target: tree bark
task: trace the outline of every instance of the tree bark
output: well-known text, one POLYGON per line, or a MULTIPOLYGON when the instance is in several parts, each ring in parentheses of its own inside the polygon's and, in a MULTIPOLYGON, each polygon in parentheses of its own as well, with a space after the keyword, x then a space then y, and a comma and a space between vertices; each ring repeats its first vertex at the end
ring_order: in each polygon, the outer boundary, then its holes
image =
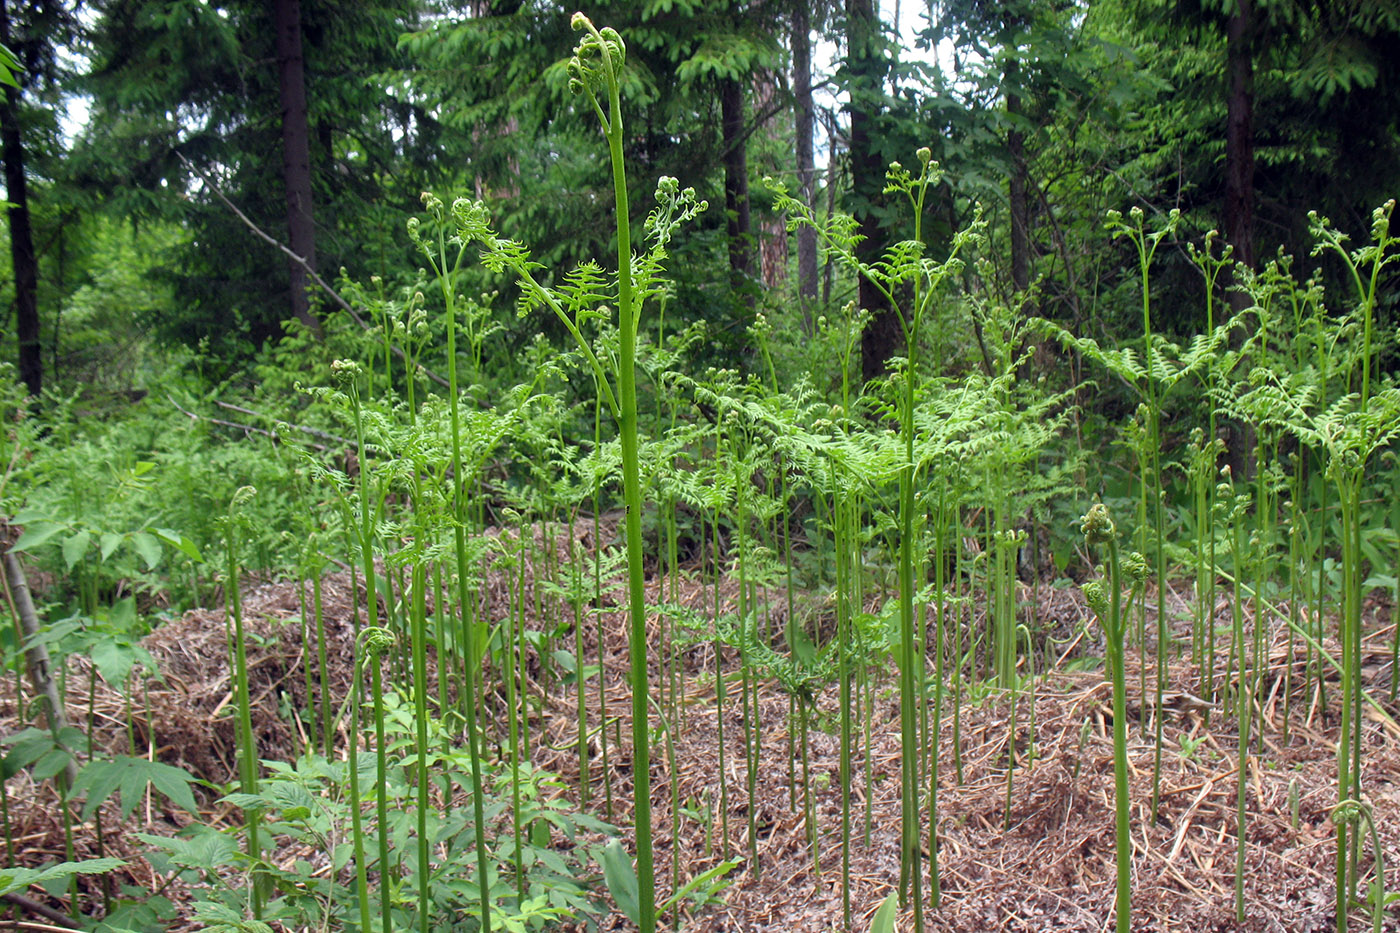
MULTIPOLYGON (((1012 283, 1020 301, 1024 301, 1030 282, 1029 268, 1030 264, 1029 213, 1027 189, 1027 171, 1023 133, 1013 125, 1007 135, 1007 145, 1010 167, 1008 186, 1010 216, 1011 266, 1012 283)), ((1019 94, 1007 93, 1007 114, 1015 120, 1021 117, 1021 100, 1019 94)), ((1014 82, 1019 76, 1019 67, 1013 62, 1007 68, 1007 78, 1014 82)))
MULTIPOLYGON (((21 633, 29 647, 23 650, 29 677, 37 694, 46 700, 45 713, 48 726, 56 741, 67 724, 65 708, 53 676, 53 666, 45 643, 33 641, 42 629, 24 573, 18 560, 6 544, 3 558, 6 593, 18 620, 21 633)), ((76 765, 71 755, 64 767, 65 787, 71 787, 76 779, 76 765)))
MULTIPOLYGON (((283 164, 289 248, 312 268, 316 266, 315 234, 309 148, 309 134, 299 0, 274 0, 274 24, 282 124, 283 164)), ((301 264, 289 260, 290 308, 293 315, 319 336, 321 330, 319 321, 310 310, 307 292, 307 271, 301 264)))
MULTIPOLYGON (((1226 160, 1226 185, 1224 210, 1226 237, 1233 249, 1235 261, 1243 267, 1254 269, 1254 184, 1255 162, 1253 130, 1254 78, 1252 41, 1255 28, 1253 0, 1236 0, 1236 11, 1227 25, 1227 73, 1229 84, 1227 107, 1226 160)), ((1249 297, 1231 290, 1231 302, 1237 311, 1248 305, 1249 297)))
MULTIPOLYGON (((850 151, 854 208, 852 212, 862 239, 856 249, 856 257, 863 263, 877 263, 883 252, 883 234, 880 228, 878 207, 882 203, 886 166, 875 144, 874 125, 880 109, 883 70, 878 48, 879 23, 872 0, 847 0, 848 36, 848 69, 852 75, 850 89, 850 151)), ((886 365, 903 344, 903 334, 896 313, 880 290, 862 276, 859 285, 858 302, 871 316, 862 338, 862 375, 867 381, 883 374, 886 365)))
MULTIPOLYGON (((756 223, 759 273, 764 291, 771 294, 782 294, 788 278, 790 239, 785 215, 776 213, 761 213, 756 223)), ((776 128, 772 123, 772 117, 785 108, 776 102, 779 90, 778 73, 765 69, 760 69, 753 73, 750 89, 750 107, 757 125, 749 132, 757 132, 778 145, 782 142, 773 135, 776 128)))
MULTIPOLYGON (((19 123, 20 90, 7 84, 0 108, 0 135, 8 200, 12 205, 8 211, 11 255, 15 282, 16 328, 19 376, 32 396, 38 396, 42 387, 42 352, 37 298, 38 264, 34 247, 30 214, 28 206, 24 151, 19 123)), ((9 3, 0 0, 0 42, 13 49, 9 3)))
POLYGON ((735 78, 724 78, 720 83, 723 158, 725 177, 724 182, 729 262, 731 270, 731 286, 737 293, 745 288, 753 268, 750 206, 748 188, 747 149, 744 133, 744 105, 742 84, 735 78))
MULTIPOLYGON (((794 5, 792 21, 792 81, 795 103, 796 167, 801 201, 810 208, 814 208, 815 188, 814 136, 815 118, 811 81, 811 32, 808 0, 799 0, 794 5)), ((819 273, 818 267, 817 231, 804 223, 797 228, 798 271, 798 297, 804 321, 810 331, 818 290, 819 273)))

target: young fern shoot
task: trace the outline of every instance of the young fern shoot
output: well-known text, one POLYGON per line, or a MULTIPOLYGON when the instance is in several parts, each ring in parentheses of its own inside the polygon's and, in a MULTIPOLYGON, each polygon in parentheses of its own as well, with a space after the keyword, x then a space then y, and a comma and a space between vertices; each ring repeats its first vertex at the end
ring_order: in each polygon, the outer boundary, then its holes
POLYGON ((813 225, 838 257, 883 294, 896 313, 905 340, 906 356, 896 377, 899 385, 898 420, 903 457, 899 469, 899 545, 898 549, 899 635, 896 654, 900 674, 902 771, 901 899, 912 893, 915 931, 923 931, 922 853, 920 836, 919 711, 923 706, 923 651, 916 650, 915 581, 915 553, 920 541, 915 485, 920 465, 916 460, 915 404, 920 379, 919 356, 921 323, 930 315, 943 282, 963 269, 961 254, 977 239, 982 225, 979 217, 970 227, 954 236, 950 255, 940 262, 928 256, 923 238, 923 219, 928 192, 942 181, 943 173, 927 147, 918 150, 919 169, 916 175, 898 163, 890 164, 885 192, 904 195, 913 212, 912 238, 895 244, 880 262, 868 265, 855 256, 856 239, 850 218, 838 219, 824 228, 815 223, 811 210, 770 183, 776 192, 775 207, 795 218, 792 223, 813 225))
POLYGON ((624 134, 619 90, 627 48, 612 28, 597 29, 583 13, 574 14, 572 27, 585 33, 568 64, 571 91, 583 95, 597 117, 609 147, 615 199, 617 274, 610 282, 596 263, 587 263, 567 274, 559 287, 545 286, 533 274, 541 268, 522 244, 495 236, 484 204, 460 199, 451 208, 462 242, 480 245, 484 264, 492 271, 513 273, 521 290, 520 310, 523 314, 542 307, 553 313, 573 337, 594 375, 599 393, 618 426, 622 452, 628 582, 630 681, 632 696, 638 900, 638 921, 643 933, 653 933, 656 923, 654 866, 651 817, 647 646, 645 639, 644 553, 641 520, 642 501, 636 385, 638 331, 645 300, 660 293, 667 243, 680 224, 707 208, 691 188, 682 189, 675 178, 663 177, 656 188, 657 207, 647 219, 644 230, 651 247, 640 257, 632 253, 628 192, 623 155, 624 134), (616 302, 619 345, 614 358, 596 351, 580 327, 587 318, 605 314, 604 306, 616 302))

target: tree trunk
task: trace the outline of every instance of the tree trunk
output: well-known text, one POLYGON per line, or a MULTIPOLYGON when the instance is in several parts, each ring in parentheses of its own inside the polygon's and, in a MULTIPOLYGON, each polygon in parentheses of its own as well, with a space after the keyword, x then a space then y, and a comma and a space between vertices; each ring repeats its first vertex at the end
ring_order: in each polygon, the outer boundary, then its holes
MULTIPOLYGON (((1254 76, 1253 61, 1254 17, 1253 0, 1235 0, 1235 13, 1227 23, 1227 77, 1228 81, 1224 223, 1227 242, 1233 249, 1233 259, 1240 268, 1254 269, 1254 179, 1255 163, 1253 131, 1254 76)), ((1230 419, 1227 423, 1227 456, 1236 475, 1251 479, 1254 474, 1255 439, 1253 425, 1230 419)), ((1227 292, 1232 310, 1237 314, 1252 305, 1251 297, 1231 287, 1227 292)), ((1241 331, 1232 339, 1243 342, 1248 336, 1241 331)))
POLYGON ((731 271, 731 287, 736 292, 744 290, 752 273, 751 221, 748 188, 747 149, 744 134, 744 105, 742 84, 736 79, 726 78, 720 81, 723 158, 725 174, 724 185, 729 259, 731 271))
MULTIPOLYGON (((53 676, 53 666, 45 642, 36 640, 42 629, 27 581, 19 562, 6 544, 3 558, 6 593, 15 612, 21 633, 28 647, 23 651, 30 679, 37 694, 46 700, 44 711, 49 729, 57 742, 67 724, 65 708, 53 676)), ((76 765, 71 755, 63 768, 67 787, 72 787, 77 775, 76 765)))
MULTIPOLYGON (((1253 133, 1254 73, 1252 55, 1254 24, 1253 0, 1236 0, 1236 11, 1227 25, 1227 70, 1229 85, 1227 109, 1226 178, 1224 213, 1227 240, 1234 250, 1234 260, 1242 266, 1253 269, 1255 264, 1254 247, 1254 180, 1255 162, 1253 133)), ((1231 301, 1236 310, 1248 305, 1248 297, 1231 290, 1231 301)))
MULTIPOLYGON (((1007 146, 1010 163, 1010 171, 1008 183, 1009 193, 1012 283, 1020 302, 1024 301, 1030 282, 1029 269, 1030 263, 1029 214, 1027 190, 1027 171, 1023 133, 1013 126, 1007 133, 1007 146)), ((1007 93, 1007 112, 1014 120, 1021 117, 1019 94, 1007 93)), ((1014 62, 1007 67, 1008 78, 1014 81, 1020 70, 1014 62)))
MULTIPOLYGON (((24 152, 18 117, 21 91, 7 84, 4 89, 4 99, 0 106, 0 135, 8 200, 12 205, 8 212, 10 243, 15 283, 16 323, 19 375, 31 396, 38 396, 42 387, 42 352, 37 298, 38 264, 33 242, 30 214, 28 207, 24 152)), ((8 2, 0 0, 0 42, 10 48, 14 48, 8 2)))
MULTIPOLYGON (((315 269, 316 256, 309 146, 309 136, 299 0, 274 0, 274 24, 282 122, 283 164, 289 248, 315 269)), ((307 294, 307 273, 301 265, 289 260, 290 306, 293 315, 319 336, 320 323, 310 310, 307 294)))
MULTIPOLYGON (((796 163, 800 200, 810 208, 814 208, 815 189, 814 136, 815 112, 812 98, 811 73, 810 19, 807 0, 800 0, 794 5, 791 40, 793 60, 792 81, 795 103, 796 163)), ((804 224, 798 227, 797 238, 798 268, 798 296, 804 322, 810 332, 818 290, 818 254, 816 229, 804 224)))
MULTIPOLYGON (((757 222, 759 271, 764 292, 771 294, 782 294, 788 277, 790 239, 785 214, 761 213, 757 222)), ((761 133, 764 140, 781 145, 783 141, 774 136, 776 128, 771 117, 782 109, 781 105, 775 105, 779 89, 778 73, 761 68, 752 75, 750 109, 756 115, 765 115, 763 121, 755 126, 753 132, 761 133)))
MULTIPOLYGON (((879 24, 872 0, 847 0, 849 69, 851 74, 850 91, 850 151, 854 205, 853 215, 862 239, 856 249, 856 257, 863 263, 877 263, 883 252, 883 235, 880 228, 878 207, 883 201, 886 166, 877 150, 872 132, 879 111, 882 92, 882 65, 878 50, 879 24)), ((903 335, 897 315, 884 296, 874 285, 863 278, 859 282, 858 302, 871 316, 862 339, 862 375, 867 381, 883 374, 886 364, 903 345, 903 335)))

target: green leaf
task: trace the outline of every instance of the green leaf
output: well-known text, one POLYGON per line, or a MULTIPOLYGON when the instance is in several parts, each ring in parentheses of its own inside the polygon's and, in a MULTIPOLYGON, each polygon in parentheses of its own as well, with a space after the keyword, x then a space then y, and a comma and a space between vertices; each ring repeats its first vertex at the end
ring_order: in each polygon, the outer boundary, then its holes
POLYGON ((537 853, 540 861, 544 866, 558 874, 567 877, 573 875, 560 853, 548 848, 541 848, 537 853))
POLYGON ((198 547, 193 541, 173 530, 164 528, 156 528, 151 531, 162 541, 184 554, 192 561, 196 563, 203 563, 204 559, 198 547))
POLYGON ((53 747, 44 753, 34 764, 32 771, 33 776, 36 781, 48 780, 64 770, 73 757, 71 753, 65 748, 53 747))
POLYGON ((580 671, 576 658, 573 653, 562 649, 556 649, 552 654, 556 662, 565 672, 561 678, 561 683, 566 686, 576 683, 581 679, 585 681, 595 676, 601 671, 601 667, 597 665, 584 665, 580 671))
POLYGON ((85 623, 91 621, 79 616, 75 616, 41 626, 40 630, 25 640, 23 647, 25 651, 38 646, 54 646, 70 635, 85 630, 85 623))
POLYGON ((33 523, 42 522, 48 522, 52 520, 52 513, 43 509, 25 506, 8 519, 8 523, 12 526, 26 526, 33 523))
POLYGON ((207 901, 199 901, 193 918, 202 924, 202 928, 213 933, 272 933, 272 927, 261 921, 245 919, 242 914, 223 904, 207 901))
POLYGON ((144 532, 136 532, 131 537, 132 545, 144 561, 147 570, 152 570, 159 564, 162 554, 160 542, 151 534, 144 532))
POLYGON ((47 753, 55 748, 55 740, 50 732, 33 727, 29 727, 19 732, 4 738, 3 743, 10 746, 12 750, 5 757, 3 763, 3 774, 6 779, 37 761, 47 753))
POLYGON ((332 860, 334 871, 337 873, 344 869, 354 854, 354 848, 352 843, 342 843, 334 847, 332 854, 332 860))
POLYGON ((112 532, 103 532, 99 539, 99 551, 101 561, 105 562, 108 557, 119 547, 125 536, 112 532))
POLYGON ((87 797, 82 816, 85 821, 90 818, 115 790, 119 792, 122 817, 127 819, 140 801, 148 786, 153 787, 173 804, 190 813, 197 813, 197 804, 191 790, 195 778, 182 769, 168 764, 130 756, 117 756, 111 759, 98 759, 88 763, 80 772, 73 788, 74 793, 86 791, 87 797))
POLYGON ((630 857, 623 849, 619 840, 613 839, 604 850, 602 858, 605 880, 609 890, 618 906, 633 923, 640 924, 640 907, 638 882, 633 864, 630 857))
POLYGON ((66 525, 48 521, 40 521, 29 524, 25 530, 11 547, 11 551, 30 551, 66 529, 66 525))
POLYGON ((91 542, 91 532, 83 530, 66 539, 63 544, 62 549, 67 571, 71 571, 76 564, 83 559, 91 542))
POLYGON ((72 862, 63 862, 39 869, 15 868, 0 870, 0 896, 24 890, 32 885, 77 874, 102 874, 124 866, 126 862, 113 858, 99 858, 72 862))
POLYGON ((269 809, 273 804, 259 794, 233 793, 220 798, 220 802, 230 804, 244 810, 259 811, 269 809))
POLYGON ((122 643, 112 638, 102 638, 91 647, 90 657, 105 683, 117 689, 122 689, 137 657, 131 645, 122 643))
POLYGON ((201 827, 188 838, 163 836, 141 833, 134 834, 138 839, 157 850, 168 853, 172 863, 183 868, 189 868, 207 872, 232 863, 238 858, 239 851, 236 839, 206 827, 201 827))
POLYGON ((889 894, 877 910, 872 921, 871 933, 894 933, 898 902, 896 894, 889 894))
POLYGON ((707 871, 693 878, 683 886, 674 894, 664 902, 660 910, 664 912, 669 910, 687 896, 703 887, 706 892, 713 893, 720 885, 715 884, 725 875, 741 864, 740 860, 732 859, 721 862, 707 871))

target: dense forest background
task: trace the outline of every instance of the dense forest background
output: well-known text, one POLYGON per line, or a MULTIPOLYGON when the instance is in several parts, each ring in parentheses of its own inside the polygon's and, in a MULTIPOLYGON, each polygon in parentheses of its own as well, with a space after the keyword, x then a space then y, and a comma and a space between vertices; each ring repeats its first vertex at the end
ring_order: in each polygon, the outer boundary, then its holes
MULTIPOLYGON (((868 257, 905 236, 899 206, 883 193, 885 167, 927 145, 947 174, 926 208, 925 240, 936 254, 981 210, 989 226, 983 261, 939 321, 941 366, 978 366, 976 301, 994 299, 1087 333, 1129 336, 1135 261, 1103 226, 1107 209, 1183 214, 1158 271, 1158 324, 1168 334, 1200 327, 1203 281, 1181 246, 1214 229, 1251 270, 1283 253, 1311 272, 1308 210, 1359 236, 1371 211, 1399 189, 1400 11, 1383 0, 1331 3, 1110 0, 1095 3, 953 2, 876 9, 871 3, 603 3, 587 12, 632 37, 626 97, 635 225, 647 215, 654 177, 673 174, 716 206, 678 242, 667 319, 678 328, 704 320, 696 363, 744 366, 753 352, 746 330, 761 310, 775 329, 785 366, 810 369, 814 321, 856 297, 873 314, 863 345, 863 375, 878 376, 900 341, 885 304, 818 252, 812 230, 793 232, 773 209, 770 176, 821 214, 839 209, 856 217, 868 257)), ((307 274, 393 293, 413 284, 419 262, 402 229, 424 190, 486 199, 500 228, 554 269, 606 252, 610 234, 607 158, 568 93, 562 65, 571 46, 567 8, 543 3, 249 3, 7 3, 0 28, 20 67, 3 109, 12 273, 4 280, 5 336, 26 387, 94 395, 147 390, 194 371, 248 388, 293 321, 320 334, 339 308, 307 274), (306 270, 250 228, 254 226, 306 261, 306 270)), ((524 350, 541 330, 554 343, 562 334, 537 318, 516 319, 510 286, 475 270, 463 291, 491 293, 490 379, 519 381, 524 350)), ((1064 360, 1046 353, 1032 364, 1060 381, 1064 360)))
POLYGON ((473 930, 673 924, 792 929, 1024 929, 1169 929, 1340 929, 1369 906, 1378 931, 1400 903, 1382 867, 1400 860, 1400 627, 1400 288, 1394 197, 1400 192, 1400 5, 1393 0, 626 1, 574 8, 520 0, 0 1, 0 129, 10 261, 0 273, 0 591, 0 907, 66 927, 112 931, 473 930))

